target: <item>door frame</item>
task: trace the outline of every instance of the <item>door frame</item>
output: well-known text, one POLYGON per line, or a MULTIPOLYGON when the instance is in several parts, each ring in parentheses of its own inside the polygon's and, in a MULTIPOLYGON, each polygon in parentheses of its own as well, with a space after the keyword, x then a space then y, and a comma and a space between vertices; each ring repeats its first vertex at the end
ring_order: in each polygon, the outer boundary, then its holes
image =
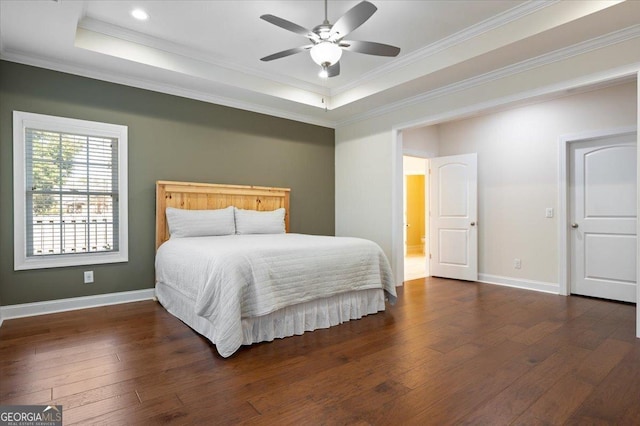
MULTIPOLYGON (((434 157, 433 153, 427 151, 405 148, 402 149, 402 160, 406 156, 425 159, 425 182, 424 186, 425 208, 425 237, 424 248, 426 256, 426 273, 425 278, 430 276, 429 248, 430 238, 429 210, 430 208, 430 184, 431 180, 429 175, 430 171, 430 158, 434 157)), ((403 279, 404 281, 404 268, 405 248, 404 233, 406 230, 403 222, 403 255, 402 259, 403 279)), ((405 202, 404 195, 404 167, 403 169, 403 187, 402 191, 403 201, 403 211, 405 202)))
MULTIPOLYGON (((391 257, 390 261, 396 286, 403 286, 404 280, 404 274, 403 207, 403 156, 406 155, 423 158, 427 159, 436 156, 436 153, 425 150, 417 150, 404 147, 403 138, 403 131, 411 128, 413 126, 407 125, 392 128, 391 135, 392 142, 390 156, 392 161, 391 166, 391 173, 392 177, 391 188, 391 249, 391 257)), ((420 122, 421 126, 425 126, 438 124, 441 120, 434 120, 430 122, 420 122)))
MULTIPOLYGON (((559 143, 559 179, 558 186, 559 190, 558 209, 557 215, 558 219, 558 242, 559 264, 559 291, 560 295, 567 296, 571 294, 571 290, 570 286, 571 280, 571 262, 570 235, 569 224, 570 220, 569 216, 570 184, 570 171, 569 167, 570 157, 569 151, 572 143, 582 142, 605 137, 620 136, 637 132, 637 126, 627 126, 618 128, 598 130, 575 134, 564 135, 560 136, 559 143)), ((640 220, 640 214, 637 219, 640 220)))

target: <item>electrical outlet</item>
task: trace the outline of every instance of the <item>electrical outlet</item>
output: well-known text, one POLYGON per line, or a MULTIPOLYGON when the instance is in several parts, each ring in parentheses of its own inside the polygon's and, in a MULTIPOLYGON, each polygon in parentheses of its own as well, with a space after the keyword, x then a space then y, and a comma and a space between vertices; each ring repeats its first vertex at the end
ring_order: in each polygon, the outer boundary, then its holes
POLYGON ((552 208, 546 208, 545 215, 546 218, 553 218, 554 214, 554 209, 552 208))
POLYGON ((93 283, 94 281, 94 276, 93 271, 84 271, 84 283, 86 284, 93 283))
POLYGON ((514 268, 517 269, 521 269, 521 259, 517 258, 515 258, 514 261, 514 268))

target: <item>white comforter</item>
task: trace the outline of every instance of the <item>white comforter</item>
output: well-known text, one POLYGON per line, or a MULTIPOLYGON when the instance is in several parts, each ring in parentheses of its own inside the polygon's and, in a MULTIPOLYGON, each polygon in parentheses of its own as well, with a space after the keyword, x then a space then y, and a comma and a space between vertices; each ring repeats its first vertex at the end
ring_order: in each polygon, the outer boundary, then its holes
POLYGON ((239 235, 170 239, 159 248, 156 257, 156 280, 173 288, 194 301, 197 314, 213 323, 216 348, 222 356, 229 356, 239 348, 242 342, 242 318, 266 315, 282 308, 348 291, 379 288, 384 290, 390 303, 394 303, 396 298, 395 287, 388 262, 380 247, 371 241, 355 238, 316 236, 297 234, 279 234, 275 235, 239 235))

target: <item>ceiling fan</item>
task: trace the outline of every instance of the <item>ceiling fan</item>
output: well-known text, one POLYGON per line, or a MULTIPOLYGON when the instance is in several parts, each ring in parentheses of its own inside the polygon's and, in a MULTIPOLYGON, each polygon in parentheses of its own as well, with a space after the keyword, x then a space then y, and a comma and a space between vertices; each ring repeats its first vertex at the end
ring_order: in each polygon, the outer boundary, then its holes
POLYGON ((262 15, 260 18, 270 23, 308 38, 311 44, 286 50, 261 58, 261 61, 271 61, 309 50, 313 61, 321 66, 320 77, 324 78, 337 76, 340 72, 340 66, 339 62, 343 50, 353 52, 379 56, 396 57, 399 53, 401 48, 376 42, 344 40, 343 38, 367 21, 376 11, 378 7, 367 1, 362 1, 348 11, 333 24, 328 21, 327 14, 327 0, 325 0, 325 18, 323 23, 310 30, 282 18, 269 14, 262 15))

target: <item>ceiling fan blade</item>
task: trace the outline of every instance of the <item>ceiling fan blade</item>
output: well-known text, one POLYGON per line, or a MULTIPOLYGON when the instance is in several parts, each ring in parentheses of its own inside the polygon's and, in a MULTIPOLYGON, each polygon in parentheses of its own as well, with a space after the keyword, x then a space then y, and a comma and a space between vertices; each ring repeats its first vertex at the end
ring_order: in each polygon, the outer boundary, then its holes
POLYGON ((331 29, 330 34, 330 40, 339 40, 341 39, 364 23, 374 14, 378 7, 367 1, 362 1, 348 11, 341 17, 338 20, 331 29))
POLYGON ((344 50, 366 54, 380 56, 394 57, 398 55, 401 49, 397 47, 381 43, 362 41, 348 41, 342 40, 339 44, 344 50))
POLYGON ((328 67, 327 70, 327 77, 331 77, 338 76, 340 73, 340 63, 338 62, 333 65, 328 67))
POLYGON ((263 61, 270 61, 281 58, 296 54, 304 51, 309 49, 314 46, 312 45, 308 45, 306 46, 298 47, 290 49, 275 53, 271 55, 264 57, 259 60, 263 61))
POLYGON ((310 36, 313 32, 301 26, 289 21, 279 17, 269 14, 261 15, 260 18, 270 23, 280 27, 284 29, 306 37, 310 36))

